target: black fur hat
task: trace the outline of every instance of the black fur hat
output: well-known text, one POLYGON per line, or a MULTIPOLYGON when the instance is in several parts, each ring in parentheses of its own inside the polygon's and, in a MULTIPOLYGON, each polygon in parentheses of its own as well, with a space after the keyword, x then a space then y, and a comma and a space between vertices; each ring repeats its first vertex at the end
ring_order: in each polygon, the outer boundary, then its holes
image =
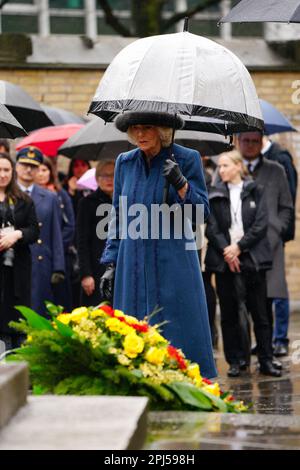
POLYGON ((160 112, 128 112, 119 115, 115 121, 116 128, 122 132, 127 132, 128 128, 133 125, 149 125, 172 128, 172 130, 174 126, 176 130, 181 129, 184 125, 183 119, 176 115, 160 112))

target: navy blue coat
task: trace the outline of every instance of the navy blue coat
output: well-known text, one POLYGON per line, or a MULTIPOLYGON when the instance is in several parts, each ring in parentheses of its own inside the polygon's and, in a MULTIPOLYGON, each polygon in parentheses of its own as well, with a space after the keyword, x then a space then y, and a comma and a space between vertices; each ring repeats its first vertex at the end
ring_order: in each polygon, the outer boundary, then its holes
POLYGON ((31 196, 34 202, 35 208, 40 229, 40 238, 31 246, 32 262, 32 308, 41 314, 45 314, 45 306, 44 301, 47 300, 53 301, 53 293, 51 283, 51 276, 53 272, 65 272, 64 254, 60 212, 58 200, 55 194, 36 185, 34 185, 31 196))
MULTIPOLYGON (((134 315, 140 319, 154 310, 155 306, 163 307, 161 311, 151 319, 152 323, 169 322, 162 327, 162 332, 174 346, 182 349, 188 359, 199 363, 203 376, 212 377, 217 376, 212 350, 211 339, 204 288, 196 249, 186 250, 187 238, 174 239, 174 226, 171 225, 170 239, 163 239, 160 226, 158 239, 152 239, 149 231, 149 239, 112 238, 114 220, 111 221, 109 237, 101 260, 104 264, 111 262, 116 263, 116 271, 114 295, 114 307, 123 310, 126 314, 134 315)), ((116 210, 116 221, 119 221, 119 196, 127 196, 128 210, 134 203, 146 205, 149 215, 152 204, 162 204, 165 179, 162 175, 162 170, 165 159, 169 157, 169 149, 163 149, 152 161, 150 169, 146 165, 143 154, 138 148, 119 156, 116 163, 113 204, 116 210)), ((209 214, 208 200, 201 160, 198 152, 174 144, 175 158, 188 181, 189 187, 185 199, 181 200, 174 188, 170 187, 169 204, 179 203, 182 208, 189 203, 194 209, 196 204, 204 205, 205 217, 209 214)), ((127 225, 123 227, 127 229, 136 217, 128 217, 127 225)), ((190 219, 187 224, 190 235, 192 230, 190 219)), ((152 229, 149 216, 148 221, 148 230, 152 229)), ((124 216, 124 204, 122 210, 124 216)))

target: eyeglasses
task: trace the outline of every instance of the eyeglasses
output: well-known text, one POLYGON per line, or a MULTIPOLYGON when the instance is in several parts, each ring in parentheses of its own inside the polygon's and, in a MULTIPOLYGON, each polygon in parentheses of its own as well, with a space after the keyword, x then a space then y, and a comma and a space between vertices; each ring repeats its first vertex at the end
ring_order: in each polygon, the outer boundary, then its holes
POLYGON ((256 145, 261 144, 261 140, 254 139, 250 139, 244 138, 246 139, 241 139, 241 143, 243 143, 248 145, 252 144, 250 145, 256 145))

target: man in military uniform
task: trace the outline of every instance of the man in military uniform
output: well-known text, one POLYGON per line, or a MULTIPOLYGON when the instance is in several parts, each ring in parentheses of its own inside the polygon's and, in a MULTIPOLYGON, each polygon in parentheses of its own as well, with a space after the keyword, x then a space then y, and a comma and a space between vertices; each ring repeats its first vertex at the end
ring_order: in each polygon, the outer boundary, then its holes
POLYGON ((65 270, 64 254, 59 206, 58 200, 56 195, 34 184, 34 178, 38 167, 43 161, 43 155, 40 150, 34 147, 25 147, 18 152, 16 156, 17 163, 16 168, 18 183, 21 189, 27 193, 34 201, 38 221, 40 229, 40 238, 31 246, 32 262, 32 308, 41 314, 45 314, 45 300, 53 301, 52 285, 63 281, 65 270))

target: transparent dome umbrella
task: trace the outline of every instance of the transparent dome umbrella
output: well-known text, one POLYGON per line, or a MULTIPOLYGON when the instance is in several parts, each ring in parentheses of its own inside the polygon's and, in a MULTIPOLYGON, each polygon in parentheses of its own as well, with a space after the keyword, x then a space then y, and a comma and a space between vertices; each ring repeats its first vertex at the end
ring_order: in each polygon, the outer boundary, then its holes
POLYGON ((88 111, 108 121, 113 120, 116 114, 128 111, 141 111, 164 112, 192 116, 204 116, 234 123, 238 130, 263 129, 263 124, 260 106, 254 84, 245 66, 232 52, 213 41, 184 31, 185 32, 155 36, 139 39, 126 47, 115 57, 103 76, 88 111))
POLYGON ((6 138, 13 139, 18 137, 22 137, 28 135, 21 125, 4 105, 0 103, 0 138, 6 138))
POLYGON ((300 0, 242 0, 224 17, 220 21, 220 23, 231 22, 238 22, 242 23, 255 22, 271 22, 294 23, 300 23, 300 0))
POLYGON ((52 121, 50 120, 41 107, 27 92, 20 87, 12 83, 6 81, 0 80, 0 103, 5 105, 6 107, 23 127, 28 132, 44 127, 53 125, 52 121))

